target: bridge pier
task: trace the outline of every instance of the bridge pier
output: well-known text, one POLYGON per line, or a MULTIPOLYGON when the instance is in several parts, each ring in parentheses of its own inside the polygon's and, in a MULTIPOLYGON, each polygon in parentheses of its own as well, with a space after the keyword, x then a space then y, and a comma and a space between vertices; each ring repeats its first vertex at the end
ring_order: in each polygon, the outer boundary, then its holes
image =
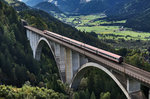
POLYGON ((65 47, 61 46, 60 47, 60 55, 61 53, 60 58, 60 62, 59 67, 61 74, 63 82, 65 82, 66 78, 65 80, 65 67, 66 55, 66 51, 65 47))
POLYGON ((67 48, 66 49, 66 83, 69 84, 70 84, 73 76, 72 63, 72 53, 71 49, 67 48))
POLYGON ((148 99, 150 99, 150 88, 149 90, 148 99))
POLYGON ((35 49, 34 43, 39 43, 35 41, 34 40, 34 36, 32 32, 33 31, 27 30, 27 37, 29 41, 30 39, 30 45, 33 52, 33 56, 35 59, 35 53, 36 47, 35 49))
POLYGON ((26 31, 27 39, 30 40, 29 35, 30 33, 29 32, 31 31, 27 30, 26 31))
MULTIPOLYGON (((30 39, 30 45, 33 52, 33 57, 36 58, 36 49, 38 45, 37 45, 40 38, 40 36, 39 35, 35 35, 37 34, 29 30, 26 30, 27 34, 26 34, 29 41, 30 39)), ((38 60, 41 60, 39 58, 41 57, 37 56, 39 57, 38 60)), ((40 54, 40 49, 38 50, 39 52, 40 54)))
POLYGON ((34 58, 38 61, 40 61, 42 49, 42 46, 43 45, 39 44, 34 56, 34 58))
POLYGON ((129 94, 133 93, 134 92, 140 91, 141 89, 140 90, 141 86, 140 82, 137 81, 129 78, 127 80, 127 90, 129 94))
POLYGON ((88 63, 88 58, 84 57, 86 56, 80 55, 80 66, 84 65, 84 64, 88 63))
POLYGON ((50 41, 50 42, 51 47, 54 53, 55 50, 55 43, 52 41, 50 41))
POLYGON ((60 55, 61 57, 60 52, 60 45, 56 43, 55 44, 55 53, 56 59, 59 63, 60 59, 60 55))
POLYGON ((75 74, 80 67, 80 60, 79 53, 73 51, 72 54, 72 62, 73 72, 73 76, 75 74))
POLYGON ((54 50, 56 63, 59 69, 60 67, 60 57, 61 57, 60 53, 61 49, 60 51, 60 45, 56 43, 54 43, 54 50))

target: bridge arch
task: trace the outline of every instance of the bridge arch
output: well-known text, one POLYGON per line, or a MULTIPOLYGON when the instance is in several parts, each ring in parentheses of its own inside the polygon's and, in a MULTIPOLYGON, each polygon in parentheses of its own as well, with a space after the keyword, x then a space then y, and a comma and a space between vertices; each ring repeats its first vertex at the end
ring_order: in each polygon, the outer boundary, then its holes
POLYGON ((78 71, 74 76, 70 85, 70 87, 76 89, 80 83, 80 82, 84 75, 85 71, 89 70, 87 69, 93 67, 94 67, 99 69, 103 71, 113 79, 117 85, 118 85, 125 95, 127 99, 131 99, 128 93, 121 83, 119 81, 108 69, 104 67, 99 64, 91 62, 87 63, 82 66, 81 67, 78 71))
MULTIPOLYGON (((43 46, 42 41, 46 43, 51 51, 55 59, 55 57, 54 51, 53 51, 49 41, 45 38, 43 37, 41 37, 38 41, 36 48, 35 47, 34 57, 36 60, 40 60, 42 49, 43 46)), ((56 61, 57 60, 55 60, 55 61, 56 61)))
POLYGON ((45 42, 48 46, 50 50, 51 51, 57 66, 59 73, 60 78, 62 79, 61 71, 60 70, 58 64, 60 64, 56 61, 56 57, 53 49, 52 48, 51 44, 50 43, 46 38, 42 37, 38 40, 38 41, 37 45, 35 49, 34 56, 35 59, 39 61, 41 56, 43 44, 42 45, 42 41, 45 42))

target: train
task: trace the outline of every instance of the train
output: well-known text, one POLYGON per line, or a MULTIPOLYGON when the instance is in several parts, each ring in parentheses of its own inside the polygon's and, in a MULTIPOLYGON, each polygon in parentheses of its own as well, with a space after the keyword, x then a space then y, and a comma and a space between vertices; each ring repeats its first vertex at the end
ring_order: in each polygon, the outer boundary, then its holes
POLYGON ((69 38, 55 33, 45 30, 44 29, 44 34, 46 34, 47 35, 55 38, 65 42, 76 46, 80 48, 84 49, 90 52, 98 55, 105 58, 118 63, 121 64, 123 61, 123 57, 119 55, 112 53, 102 49, 97 48, 93 46, 80 42, 76 40, 72 39, 69 38))

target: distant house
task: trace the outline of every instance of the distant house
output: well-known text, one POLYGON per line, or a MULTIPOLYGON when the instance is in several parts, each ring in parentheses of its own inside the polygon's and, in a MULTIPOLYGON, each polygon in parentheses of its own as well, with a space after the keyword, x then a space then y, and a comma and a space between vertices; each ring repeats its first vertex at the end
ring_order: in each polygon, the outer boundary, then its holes
POLYGON ((125 31, 124 27, 123 26, 118 30, 121 31, 125 31))

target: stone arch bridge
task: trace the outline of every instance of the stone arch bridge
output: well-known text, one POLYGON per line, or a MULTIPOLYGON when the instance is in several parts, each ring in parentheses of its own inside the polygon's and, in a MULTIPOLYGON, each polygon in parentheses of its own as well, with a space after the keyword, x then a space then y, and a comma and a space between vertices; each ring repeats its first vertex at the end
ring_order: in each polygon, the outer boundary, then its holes
MULTIPOLYGON (((71 88, 76 89, 78 86, 85 72, 89 68, 94 67, 99 69, 103 71, 109 75, 116 83, 120 88, 125 95, 127 99, 144 99, 144 97, 142 93, 140 88, 142 84, 148 87, 150 87, 150 73, 148 72, 132 66, 126 63, 118 64, 109 60, 103 58, 95 54, 69 43, 59 40, 61 39, 54 38, 43 33, 45 32, 29 26, 25 26, 26 30, 27 37, 30 43, 33 52, 33 56, 36 60, 40 60, 41 53, 43 45, 42 46, 42 41, 46 42, 50 49, 51 50, 56 62, 59 72, 61 79, 63 82, 69 84, 71 88)), ((149 99, 150 99, 150 90, 149 92, 149 99)))

